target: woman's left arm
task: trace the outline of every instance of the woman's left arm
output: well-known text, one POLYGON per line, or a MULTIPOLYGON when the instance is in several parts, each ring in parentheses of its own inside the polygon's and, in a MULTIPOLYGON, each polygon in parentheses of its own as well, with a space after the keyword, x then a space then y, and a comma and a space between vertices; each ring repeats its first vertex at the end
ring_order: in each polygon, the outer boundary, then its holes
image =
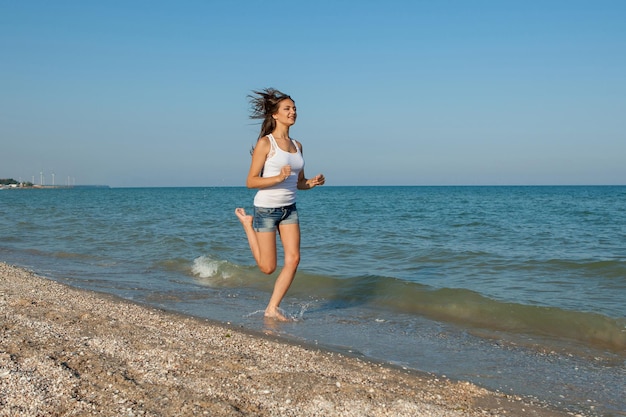
MULTIPOLYGON (((325 178, 323 174, 319 174, 311 179, 307 179, 305 176, 304 169, 302 169, 299 174, 298 179, 297 188, 300 190, 306 190, 311 189, 319 185, 324 185, 325 181, 325 178)), ((303 155, 303 150, 300 142, 297 142, 301 152, 303 155)))

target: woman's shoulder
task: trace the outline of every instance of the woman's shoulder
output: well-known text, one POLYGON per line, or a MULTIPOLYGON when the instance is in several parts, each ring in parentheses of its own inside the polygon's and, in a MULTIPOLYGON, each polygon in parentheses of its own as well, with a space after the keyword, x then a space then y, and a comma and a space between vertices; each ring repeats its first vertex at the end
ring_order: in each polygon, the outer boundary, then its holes
POLYGON ((266 136, 262 137, 260 137, 257 141, 257 142, 253 147, 251 153, 252 151, 253 158, 258 155, 262 155, 265 157, 268 155, 271 149, 270 139, 266 136))
POLYGON ((259 138, 257 142, 257 146, 260 146, 269 148, 271 145, 269 135, 267 135, 259 138))

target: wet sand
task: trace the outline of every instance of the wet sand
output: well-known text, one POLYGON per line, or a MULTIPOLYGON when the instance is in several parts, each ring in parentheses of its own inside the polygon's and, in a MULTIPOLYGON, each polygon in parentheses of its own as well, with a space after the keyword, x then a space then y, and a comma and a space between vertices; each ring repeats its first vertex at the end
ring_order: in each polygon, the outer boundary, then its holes
POLYGON ((524 416, 557 417, 572 414, 549 408, 534 400, 488 391, 467 382, 449 380, 441 376, 415 372, 290 342, 211 321, 184 316, 119 299, 110 295, 76 289, 0 262, 0 416, 237 416, 524 416))

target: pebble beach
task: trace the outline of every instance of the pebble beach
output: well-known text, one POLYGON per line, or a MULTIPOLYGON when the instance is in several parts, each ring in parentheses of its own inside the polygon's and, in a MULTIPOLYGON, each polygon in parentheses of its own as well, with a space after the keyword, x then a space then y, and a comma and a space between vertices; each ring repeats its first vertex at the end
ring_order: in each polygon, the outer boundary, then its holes
POLYGON ((464 381, 453 381, 443 376, 421 373, 276 338, 270 333, 254 333, 229 325, 177 314, 137 304, 105 294, 76 289, 39 276, 27 270, 0 263, 0 315, 2 319, 0 338, 0 416, 200 416, 530 416, 555 417, 573 414, 552 409, 534 400, 487 390, 464 381))

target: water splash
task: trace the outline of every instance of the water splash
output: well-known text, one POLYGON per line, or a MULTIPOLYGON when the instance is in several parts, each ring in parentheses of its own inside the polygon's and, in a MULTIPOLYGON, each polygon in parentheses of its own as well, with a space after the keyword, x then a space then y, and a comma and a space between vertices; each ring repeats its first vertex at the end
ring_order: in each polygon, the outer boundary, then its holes
MULTIPOLYGON (((304 314, 310 303, 304 304, 306 305, 301 305, 301 309, 298 313, 294 314, 290 314, 290 313, 281 308, 278 309, 279 312, 293 322, 303 320, 304 314)), ((265 310, 257 310, 247 314, 242 317, 246 318, 250 318, 257 315, 264 315, 265 310)))
POLYGON ((300 309, 299 313, 297 313, 295 317, 293 317, 295 320, 300 321, 304 319, 304 315, 307 310, 308 310, 312 303, 310 302, 303 304, 300 305, 301 309, 300 309))
POLYGON ((264 314, 264 310, 258 310, 251 313, 249 313, 243 316, 245 318, 249 318, 256 315, 260 314, 264 314))

